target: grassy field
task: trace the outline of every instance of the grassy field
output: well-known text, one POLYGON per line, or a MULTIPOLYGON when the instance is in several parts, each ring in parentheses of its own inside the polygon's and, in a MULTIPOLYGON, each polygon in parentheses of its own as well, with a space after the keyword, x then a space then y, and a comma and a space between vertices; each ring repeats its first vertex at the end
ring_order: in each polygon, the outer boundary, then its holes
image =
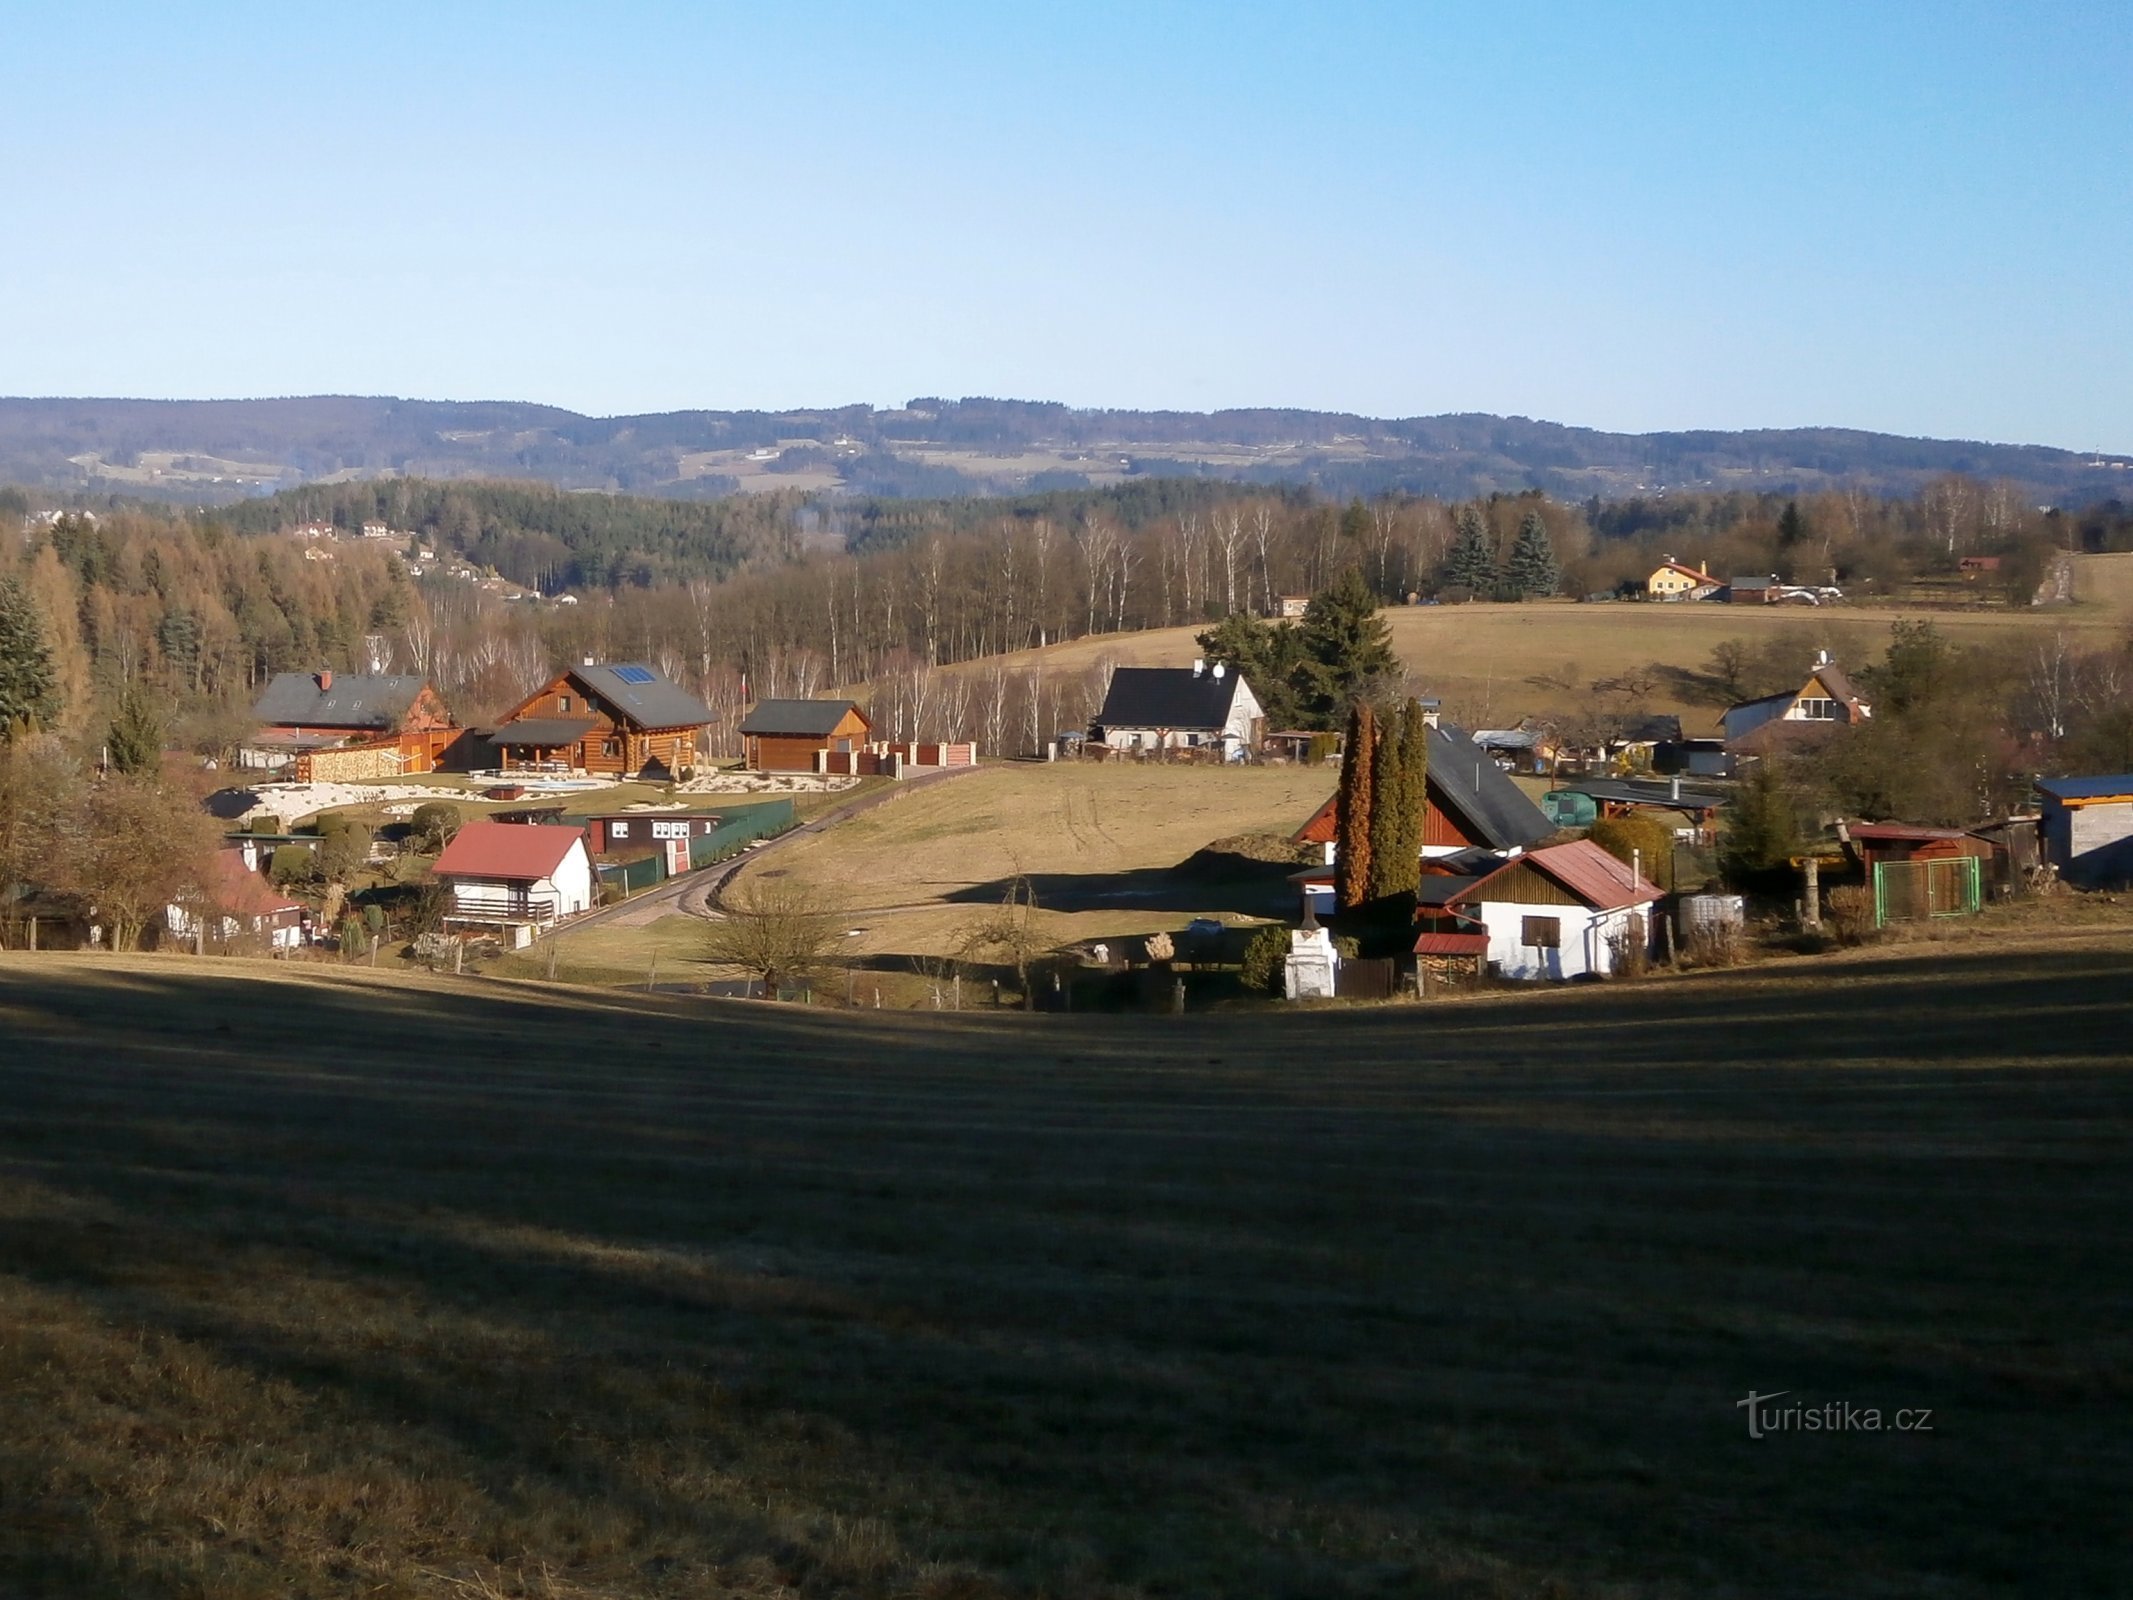
MULTIPOLYGON (((2045 613, 2023 610, 1929 611, 1843 606, 1823 610, 1707 604, 1548 603, 1397 607, 1385 611, 1400 658, 1456 716, 1474 725, 1510 725, 1525 715, 1577 712, 1586 701, 1586 685, 1658 666, 1665 668, 1636 702, 1651 711, 1682 713, 1692 733, 1715 733, 1716 708, 1688 691, 1716 644, 1738 637, 1756 645, 1774 634, 1797 643, 1804 671, 1816 648, 1829 648, 1841 663, 1856 665, 1880 657, 1894 620, 1926 618, 1957 641, 1979 644, 2057 628, 2094 647, 2118 642, 2133 614, 2133 556, 2076 557, 2077 591, 2086 603, 2045 613)), ((1103 657, 1122 665, 1184 665, 1196 654, 1195 627, 1079 639, 1041 652, 1045 671, 1075 673, 1103 657)), ((1038 653, 1024 652, 1006 659, 1025 671, 1038 653)))
POLYGON ((2104 1596, 2127 1592, 2133 1332, 2131 948, 2123 936, 1816 962, 1658 984, 1415 1007, 1199 1019, 881 1016, 153 957, 0 957, 0 1593, 45 1596, 1080 1596, 2104 1596), (1886 1431, 1748 1434, 1740 1399, 1877 1409, 1886 1431), (1930 1431, 1887 1432, 1897 1408, 1929 1411, 1930 1431))
POLYGON ((835 827, 778 849, 748 872, 791 874, 818 889, 864 931, 848 942, 855 956, 947 953, 999 901, 1011 876, 1025 873, 1036 887, 1042 936, 1049 945, 1175 929, 1196 914, 1232 919, 1287 912, 1293 905, 1277 871, 1185 879, 1169 870, 1212 841, 1243 833, 1293 833, 1332 790, 1334 773, 1294 768, 1221 769, 1067 762, 1048 765, 1007 762, 916 791, 835 827))

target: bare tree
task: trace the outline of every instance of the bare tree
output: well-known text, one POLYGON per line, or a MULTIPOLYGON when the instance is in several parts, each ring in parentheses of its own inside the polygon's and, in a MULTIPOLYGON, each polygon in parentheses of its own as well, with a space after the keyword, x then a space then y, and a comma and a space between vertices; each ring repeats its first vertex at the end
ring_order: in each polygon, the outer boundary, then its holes
POLYGON ((828 965, 843 936, 836 908, 827 897, 802 881, 789 876, 756 875, 743 878, 722 897, 720 919, 709 925, 703 949, 706 960, 739 969, 762 982, 765 998, 775 998, 782 984, 810 977, 828 965))

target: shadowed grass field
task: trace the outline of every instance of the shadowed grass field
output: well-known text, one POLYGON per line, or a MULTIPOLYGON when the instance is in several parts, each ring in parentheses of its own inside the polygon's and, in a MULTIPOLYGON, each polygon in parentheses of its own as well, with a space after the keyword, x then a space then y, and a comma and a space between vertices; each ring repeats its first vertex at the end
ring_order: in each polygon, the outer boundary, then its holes
POLYGON ((1415 1007, 1183 1019, 853 1014, 172 958, 0 957, 0 1594, 149 1597, 613 1595, 1861 1596, 2125 1593, 2133 1238, 2132 947, 2119 935, 1793 964, 1677 982, 1415 1007), (1752 1389, 1800 1404, 1931 1409, 1931 1432, 1749 1435, 1737 1402, 1752 1389))

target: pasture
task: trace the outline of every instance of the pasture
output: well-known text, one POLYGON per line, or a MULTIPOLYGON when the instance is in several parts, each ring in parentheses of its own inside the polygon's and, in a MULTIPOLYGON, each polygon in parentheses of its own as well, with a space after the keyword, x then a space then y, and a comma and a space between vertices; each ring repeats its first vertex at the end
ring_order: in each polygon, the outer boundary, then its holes
POLYGON ((1091 1596, 2106 1596, 2128 1587, 2133 1224, 2132 952, 2123 934, 1828 959, 1670 982, 1411 1007, 1167 1019, 850 1013, 182 958, 0 955, 0 1593, 46 1596, 1091 1596), (1783 1390, 1790 1405, 1876 1410, 1882 1431, 1748 1433, 1741 1398, 1783 1390), (1895 1410, 1929 1411, 1928 1431, 1893 1431, 1895 1410))

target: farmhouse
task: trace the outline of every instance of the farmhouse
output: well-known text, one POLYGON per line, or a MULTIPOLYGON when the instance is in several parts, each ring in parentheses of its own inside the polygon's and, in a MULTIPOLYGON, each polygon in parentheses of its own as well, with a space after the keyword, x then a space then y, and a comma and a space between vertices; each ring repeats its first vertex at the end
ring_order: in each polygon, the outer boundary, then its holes
POLYGON ((817 752, 856 754, 866 745, 873 724, 854 701, 830 699, 770 699, 759 702, 741 723, 746 766, 759 772, 814 772, 818 769, 817 752))
POLYGON ((2133 883, 2133 773, 2113 775, 2039 779, 2035 785, 2042 798, 2042 836, 2047 858, 2065 880, 2084 888, 2133 883))
POLYGON ((1646 592, 1649 598, 1662 601, 1701 600, 1710 598, 1720 587, 1719 580, 1698 568, 1685 565, 1669 554, 1647 579, 1646 592))
POLYGON ((1642 950, 1651 936, 1646 907, 1662 898, 1662 891, 1626 864, 1586 839, 1527 851, 1445 899, 1441 913, 1418 915, 1417 952, 1429 954, 1464 954, 1474 936, 1486 937, 1485 959, 1506 979, 1567 979, 1610 974, 1628 950, 1642 950), (1445 935, 1467 935, 1456 950, 1445 943, 1445 935))
POLYGON ((1871 716, 1871 709, 1857 694, 1846 675, 1831 661, 1827 651, 1820 651, 1802 688, 1733 705, 1720 715, 1728 751, 1737 754, 1761 754, 1781 742, 1814 737, 1833 728, 1863 722, 1871 716))
POLYGON ((592 867, 582 831, 569 827, 503 823, 481 820, 464 823, 436 862, 433 874, 450 890, 451 906, 444 919, 447 926, 488 927, 506 930, 515 946, 528 943, 535 932, 591 908, 594 896, 592 867))
POLYGON ((1224 760, 1236 760, 1258 745, 1264 719, 1263 707, 1245 680, 1221 664, 1196 659, 1190 668, 1115 668, 1104 702, 1091 727, 1091 739, 1118 751, 1140 750, 1205 749, 1219 751, 1224 760))
POLYGON ((618 776, 676 777, 695 767, 701 733, 717 718, 702 702, 650 667, 639 663, 595 664, 589 657, 580 666, 564 670, 516 706, 489 735, 504 770, 566 770, 618 776))
POLYGON ((263 725, 239 750, 239 765, 272 768, 297 763, 299 777, 373 777, 433 771, 461 731, 434 688, 418 675, 345 675, 322 669, 317 674, 281 673, 272 678, 252 709, 253 717, 263 725), (322 751, 349 752, 330 764, 318 758, 322 751), (352 759, 365 753, 372 758, 367 764, 352 759), (376 770, 352 770, 359 764, 376 770))
POLYGON ((221 947, 243 939, 255 940, 274 950, 297 948, 304 942, 305 907, 275 891, 248 863, 245 852, 233 846, 214 852, 201 889, 165 907, 165 925, 173 939, 184 942, 211 942, 221 947))

